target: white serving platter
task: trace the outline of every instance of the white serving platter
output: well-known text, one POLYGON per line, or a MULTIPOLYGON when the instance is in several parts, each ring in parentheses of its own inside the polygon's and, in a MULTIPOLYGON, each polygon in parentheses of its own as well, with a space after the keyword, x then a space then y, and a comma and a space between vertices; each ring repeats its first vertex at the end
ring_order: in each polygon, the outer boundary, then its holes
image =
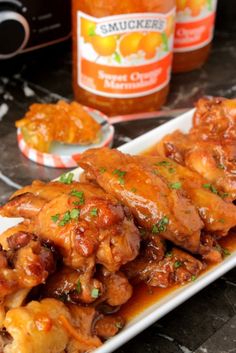
MULTIPOLYGON (((224 261, 210 269, 199 277, 195 281, 174 290, 170 293, 158 300, 153 304, 140 310, 139 314, 138 314, 130 320, 122 331, 114 337, 105 342, 102 346, 94 351, 94 353, 108 353, 112 352, 149 326, 185 301, 224 274, 236 266, 236 250, 231 255, 224 259, 224 261)), ((131 154, 137 154, 147 149, 159 141, 161 138, 177 129, 186 132, 191 128, 194 109, 158 127, 128 143, 118 148, 123 152, 131 154)), ((0 218, 0 233, 5 229, 15 224, 16 220, 15 218, 14 223, 8 219, 0 218)), ((76 179, 81 173, 82 169, 78 168, 73 171, 76 179)))

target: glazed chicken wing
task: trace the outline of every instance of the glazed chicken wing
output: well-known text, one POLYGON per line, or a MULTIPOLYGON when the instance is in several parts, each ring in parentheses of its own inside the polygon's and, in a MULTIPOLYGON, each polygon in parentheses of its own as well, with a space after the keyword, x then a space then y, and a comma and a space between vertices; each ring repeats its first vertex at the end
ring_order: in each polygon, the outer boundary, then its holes
POLYGON ((31 228, 44 240, 51 240, 63 258, 63 262, 68 266, 80 272, 70 273, 71 282, 80 281, 81 287, 81 293, 76 295, 76 301, 88 303, 93 302, 96 298, 91 294, 94 288, 101 296, 104 292, 102 283, 94 278, 95 264, 101 264, 111 272, 119 270, 120 266, 133 259, 138 255, 140 238, 139 232, 133 222, 131 214, 112 197, 104 193, 102 189, 93 185, 75 182, 68 185, 57 182, 46 184, 38 182, 24 189, 9 201, 1 210, 1 214, 5 216, 21 216, 29 219, 31 228))
POLYGON ((209 98, 200 98, 196 105, 196 111, 194 115, 193 123, 193 127, 190 133, 196 133, 200 136, 202 140, 211 139, 218 141, 222 139, 230 139, 235 140, 236 136, 236 99, 226 99, 221 97, 209 98))
POLYGON ((137 256, 139 248, 139 233, 133 222, 131 215, 113 198, 106 194, 99 188, 93 185, 73 182, 70 186, 64 184, 64 192, 58 192, 58 196, 54 197, 50 200, 44 197, 43 189, 55 189, 54 196, 61 187, 61 183, 53 182, 48 184, 42 184, 40 187, 42 191, 38 191, 34 193, 34 186, 32 186, 32 193, 29 191, 12 198, 6 205, 1 208, 1 214, 8 217, 15 216, 19 216, 29 218, 34 224, 35 233, 45 239, 51 240, 60 250, 66 264, 74 268, 89 268, 91 259, 93 264, 95 261, 102 264, 111 271, 118 270, 121 265, 131 260, 137 256))
POLYGON ((236 145, 235 141, 236 133, 236 100, 229 100, 221 98, 203 98, 198 101, 196 110, 193 120, 193 127, 188 134, 184 134, 178 131, 164 137, 156 146, 156 152, 160 155, 168 157, 179 163, 184 164, 191 169, 197 172, 215 187, 219 193, 232 200, 236 199, 236 167, 235 163, 236 157, 236 145))
POLYGON ((139 156, 135 157, 144 168, 147 166, 167 181, 169 185, 176 188, 188 196, 196 207, 203 222, 205 230, 213 233, 219 236, 223 236, 227 235, 230 229, 236 226, 236 206, 229 202, 226 202, 215 190, 210 188, 207 180, 205 179, 199 174, 183 166, 168 158, 164 158, 159 156, 139 156))
POLYGON ((129 208, 135 217, 139 225, 163 237, 184 248, 197 253, 200 245, 200 234, 203 224, 194 205, 182 193, 175 189, 170 187, 160 176, 153 172, 153 168, 145 167, 140 163, 136 157, 123 154, 120 151, 103 148, 90 150, 84 153, 79 162, 80 166, 85 170, 89 179, 95 180, 101 187, 114 196, 129 208))
POLYGON ((150 286, 164 288, 170 287, 171 285, 178 284, 183 284, 192 280, 196 278, 205 266, 201 262, 189 254, 177 248, 173 248, 171 252, 166 253, 166 255, 161 259, 157 260, 149 259, 143 254, 133 261, 127 266, 124 267, 124 271, 130 280, 136 282, 134 283, 144 282, 150 286))

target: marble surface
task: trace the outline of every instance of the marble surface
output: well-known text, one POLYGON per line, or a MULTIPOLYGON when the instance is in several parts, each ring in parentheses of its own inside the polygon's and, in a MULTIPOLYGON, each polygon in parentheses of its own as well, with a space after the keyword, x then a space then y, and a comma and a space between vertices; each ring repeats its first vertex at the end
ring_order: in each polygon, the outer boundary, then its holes
MULTIPOLYGON (((29 161, 18 151, 14 121, 22 116, 32 102, 52 102, 62 98, 72 99, 73 95, 71 85, 71 61, 70 42, 64 44, 14 59, 9 62, 0 62, 0 203, 3 203, 14 190, 29 183, 34 179, 50 180, 61 174, 64 170, 46 168, 29 161)), ((225 353, 236 352, 236 270, 234 269, 183 304, 118 350, 117 353, 225 353)), ((203 95, 219 95, 233 98, 236 94, 236 35, 221 32, 216 34, 212 52, 208 62, 202 69, 186 74, 175 75, 172 79, 171 86, 171 93, 164 109, 183 108, 190 108, 197 99, 203 95)), ((165 117, 156 119, 118 124, 115 127, 115 137, 114 146, 118 146, 170 119, 165 117)))

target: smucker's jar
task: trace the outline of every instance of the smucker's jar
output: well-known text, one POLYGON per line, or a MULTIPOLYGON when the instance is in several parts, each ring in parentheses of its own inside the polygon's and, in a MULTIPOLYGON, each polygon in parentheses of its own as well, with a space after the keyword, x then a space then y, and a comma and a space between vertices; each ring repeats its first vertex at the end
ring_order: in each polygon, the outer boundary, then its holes
POLYGON ((175 16, 175 0, 128 0, 124 1, 116 0, 72 0, 73 34, 73 85, 75 97, 80 103, 99 109, 108 115, 125 114, 159 109, 166 99, 168 93, 172 58, 173 37, 175 16))
POLYGON ((214 29, 215 16, 217 3, 217 0, 176 0, 177 9, 174 45, 173 73, 191 71, 200 67, 205 63, 210 52, 214 29))

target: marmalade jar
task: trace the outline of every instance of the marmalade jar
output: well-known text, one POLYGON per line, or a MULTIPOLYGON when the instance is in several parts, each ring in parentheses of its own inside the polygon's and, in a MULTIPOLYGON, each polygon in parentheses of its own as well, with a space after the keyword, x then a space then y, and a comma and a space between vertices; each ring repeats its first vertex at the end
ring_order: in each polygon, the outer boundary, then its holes
POLYGON ((217 3, 217 0, 176 0, 177 9, 174 45, 173 73, 182 72, 187 72, 201 67, 206 61, 210 52, 214 29, 215 16, 217 3))
POLYGON ((175 0, 128 0, 124 1, 116 0, 72 0, 73 36, 73 84, 75 99, 83 104, 100 110, 109 115, 125 114, 159 109, 166 99, 168 93, 172 59, 173 37, 175 17, 175 0))

